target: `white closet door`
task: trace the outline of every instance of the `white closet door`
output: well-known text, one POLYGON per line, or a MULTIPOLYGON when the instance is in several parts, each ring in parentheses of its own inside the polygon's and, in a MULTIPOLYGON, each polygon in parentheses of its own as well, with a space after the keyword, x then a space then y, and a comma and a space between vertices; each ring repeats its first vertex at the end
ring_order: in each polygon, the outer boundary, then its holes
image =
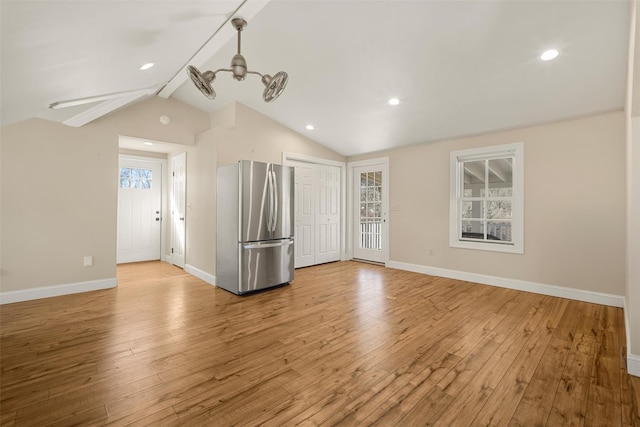
POLYGON ((315 247, 314 236, 314 210, 315 206, 314 199, 314 180, 315 172, 313 164, 299 163, 295 163, 295 205, 294 210, 295 224, 295 228, 294 232, 295 240, 294 246, 295 250, 294 264, 295 268, 303 267, 315 264, 315 256, 314 251, 315 247))
POLYGON ((340 189, 340 168, 335 166, 316 165, 316 171, 318 179, 317 194, 317 198, 318 202, 316 212, 316 264, 340 260, 340 199, 339 195, 340 189))

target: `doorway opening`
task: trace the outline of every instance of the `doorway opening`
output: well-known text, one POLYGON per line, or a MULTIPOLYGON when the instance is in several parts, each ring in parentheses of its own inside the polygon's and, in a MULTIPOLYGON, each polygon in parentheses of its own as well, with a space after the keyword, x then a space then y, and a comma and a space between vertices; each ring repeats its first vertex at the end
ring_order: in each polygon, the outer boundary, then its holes
POLYGON ((119 142, 117 254, 117 264, 124 263, 157 260, 167 261, 184 269, 185 261, 185 236, 186 218, 184 214, 184 206, 186 191, 186 153, 183 145, 123 136, 119 136, 119 142), (178 173, 182 181, 176 184, 174 177, 177 162, 175 158, 182 160, 178 173), (176 212, 176 206, 181 207, 180 212, 176 212), (181 226, 174 226, 176 221, 181 226), (177 253, 182 256, 173 256, 177 253))
POLYGON ((350 178, 351 210, 352 225, 351 229, 352 255, 353 259, 385 265, 388 260, 388 157, 349 163, 350 178))

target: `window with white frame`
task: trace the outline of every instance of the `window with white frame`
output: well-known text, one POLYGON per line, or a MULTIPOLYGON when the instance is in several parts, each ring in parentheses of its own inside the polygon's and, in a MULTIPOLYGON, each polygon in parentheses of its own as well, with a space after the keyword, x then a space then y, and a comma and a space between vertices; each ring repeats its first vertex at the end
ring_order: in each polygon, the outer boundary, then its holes
POLYGON ((523 142, 450 152, 450 246, 454 247, 504 252, 523 253, 524 219, 523 142))

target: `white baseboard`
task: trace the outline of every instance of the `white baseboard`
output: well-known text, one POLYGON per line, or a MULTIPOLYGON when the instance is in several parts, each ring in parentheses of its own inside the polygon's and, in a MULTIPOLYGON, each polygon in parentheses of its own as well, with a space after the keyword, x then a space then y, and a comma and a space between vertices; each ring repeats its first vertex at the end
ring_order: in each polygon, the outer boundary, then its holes
POLYGON ((185 264, 184 271, 214 286, 216 282, 216 277, 208 273, 189 264, 185 264))
POLYGON ((629 311, 627 305, 627 301, 625 297, 624 302, 624 311, 625 329, 626 337, 627 359, 627 372, 632 375, 640 377, 640 356, 631 353, 630 334, 630 328, 629 311))
POLYGON ((106 279, 97 280, 52 286, 40 287, 14 291, 0 292, 0 305, 45 298, 53 297, 84 292, 107 289, 113 288, 117 286, 117 278, 110 278, 106 279))
POLYGON ((619 295, 603 293, 526 281, 479 274, 433 267, 412 264, 393 261, 389 261, 386 267, 436 276, 444 277, 494 286, 552 296, 622 308, 624 305, 624 297, 619 295))
POLYGON ((640 377, 640 356, 629 353, 627 355, 627 370, 628 374, 638 377, 640 377))

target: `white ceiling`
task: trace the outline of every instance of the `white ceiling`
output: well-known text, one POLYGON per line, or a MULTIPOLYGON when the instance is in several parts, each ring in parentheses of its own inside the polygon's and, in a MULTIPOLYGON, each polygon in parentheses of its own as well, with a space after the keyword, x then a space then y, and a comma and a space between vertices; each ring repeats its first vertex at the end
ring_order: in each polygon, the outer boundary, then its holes
POLYGON ((47 108, 51 102, 170 83, 163 93, 209 112, 236 100, 343 154, 352 155, 405 145, 537 124, 624 108, 630 6, 628 0, 574 1, 397 1, 250 1, 13 1, 1 0, 1 116, 3 125, 35 116, 62 122, 92 106, 88 105, 53 111, 47 108), (235 32, 227 20, 233 15, 244 16, 250 22, 242 35, 242 51, 250 69, 272 75, 281 70, 289 72, 289 84, 280 98, 269 104, 261 100, 262 86, 258 77, 250 74, 244 82, 235 82, 228 73, 219 73, 213 87, 219 96, 213 101, 204 98, 187 78, 183 68, 189 62, 203 69, 227 68, 236 48, 235 32), (552 46, 560 51, 560 57, 547 63, 538 59, 539 53, 552 46), (155 62, 156 66, 145 72, 137 70, 145 62, 155 62), (401 99, 395 108, 386 103, 391 96, 401 99), (314 132, 304 129, 309 122, 315 126, 314 132), (203 45, 205 49, 192 59, 203 45))

